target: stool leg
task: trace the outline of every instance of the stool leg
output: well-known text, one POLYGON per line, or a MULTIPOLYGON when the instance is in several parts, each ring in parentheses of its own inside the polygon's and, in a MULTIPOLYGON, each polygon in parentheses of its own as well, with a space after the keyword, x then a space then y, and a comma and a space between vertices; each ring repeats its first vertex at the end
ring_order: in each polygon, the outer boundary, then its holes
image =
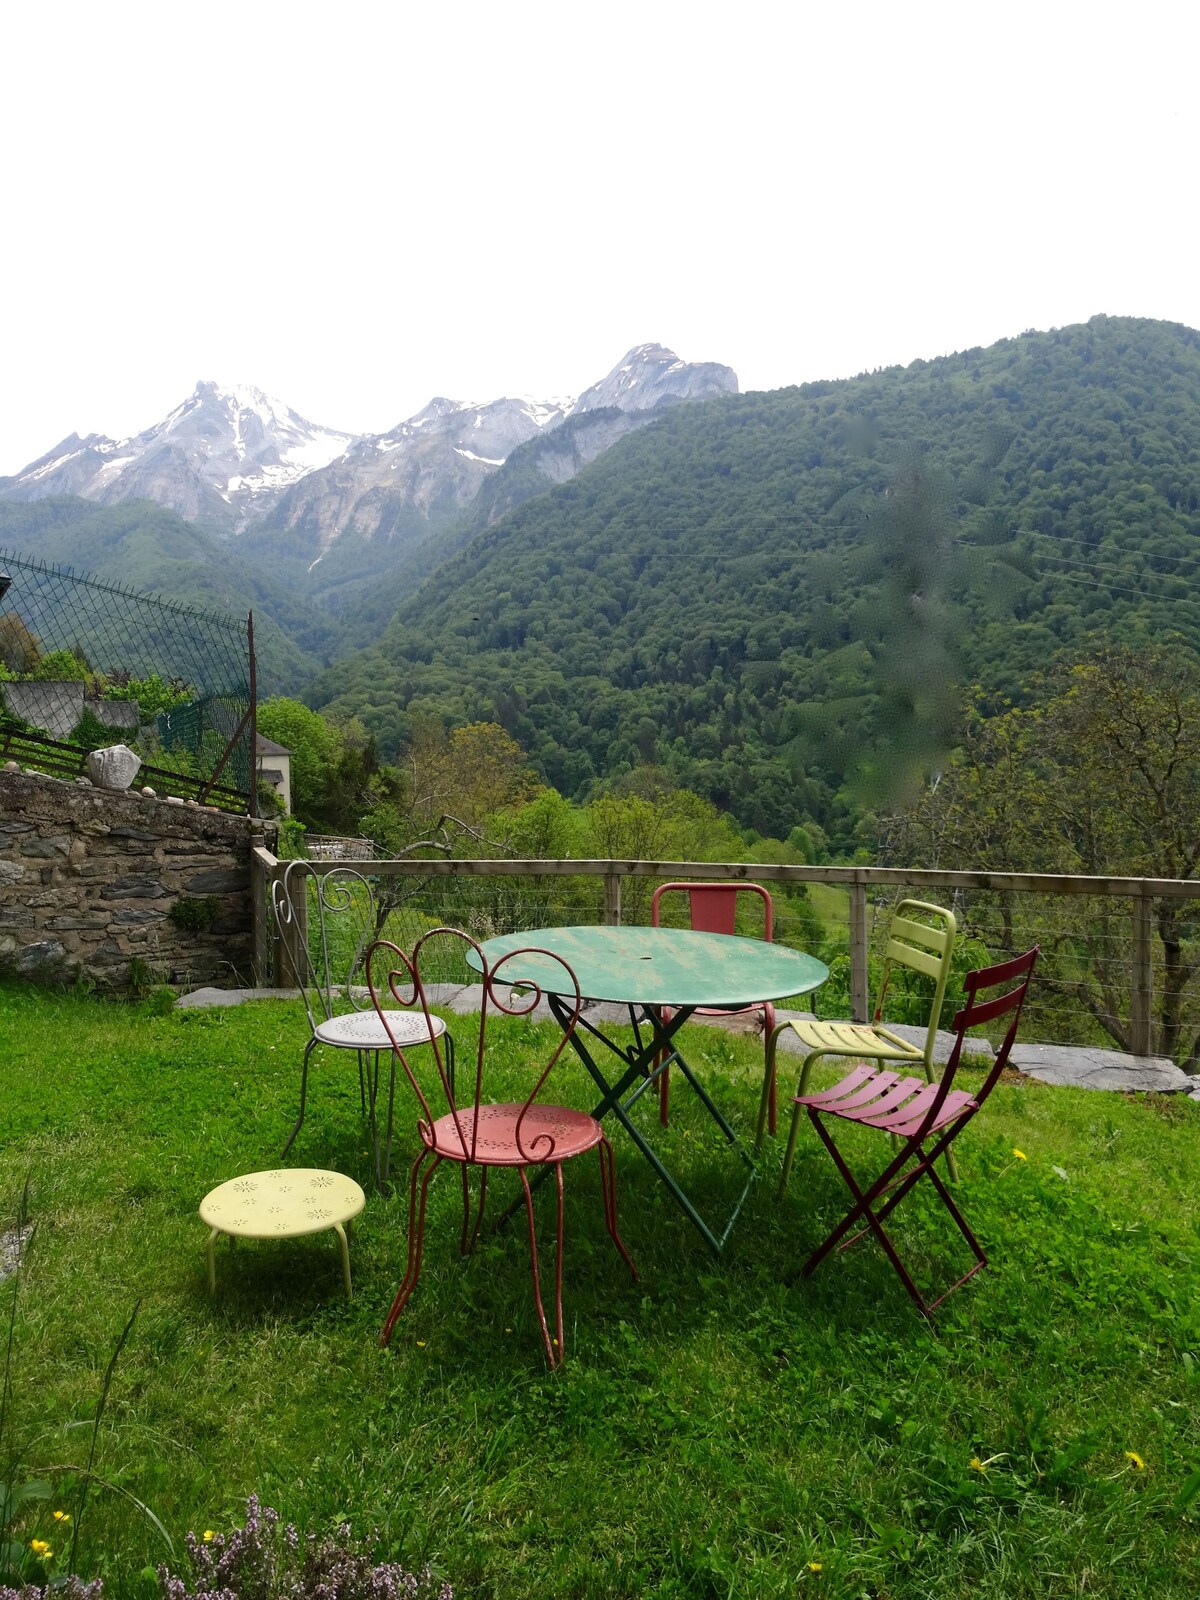
POLYGON ((341 1223, 335 1223, 334 1228, 339 1238, 340 1244, 344 1283, 346 1296, 350 1298, 352 1294, 351 1277, 348 1243, 346 1232, 341 1223))
POLYGON ((215 1251, 214 1245, 220 1231, 214 1227, 211 1231, 206 1242, 205 1251, 207 1268, 208 1286, 210 1294, 215 1293, 216 1285, 215 1251))

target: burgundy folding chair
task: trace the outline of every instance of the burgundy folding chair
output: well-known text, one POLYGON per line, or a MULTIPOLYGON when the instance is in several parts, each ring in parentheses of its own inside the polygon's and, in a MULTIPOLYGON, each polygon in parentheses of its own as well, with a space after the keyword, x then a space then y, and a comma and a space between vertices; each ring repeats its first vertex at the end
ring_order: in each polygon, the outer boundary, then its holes
POLYGON ((1004 1069, 1015 1037, 1028 985, 1039 952, 1036 946, 1025 954, 998 965, 968 973, 963 983, 968 1002, 953 1019, 955 1038, 945 1071, 937 1083, 861 1064, 832 1088, 794 1098, 796 1105, 804 1107, 855 1199, 852 1207, 800 1270, 806 1276, 834 1249, 845 1249, 869 1232, 878 1239, 912 1299, 927 1318, 954 1291, 988 1263, 986 1256, 934 1165, 981 1108, 1004 1069), (924 1176, 929 1179, 975 1257, 975 1265, 935 1299, 924 1300, 882 1223, 924 1176), (904 1142, 868 1188, 860 1187, 825 1123, 837 1119, 871 1127, 904 1142), (1007 1014, 1011 1019, 984 1084, 975 1092, 952 1088, 968 1030, 991 1023, 1007 1014), (988 999, 981 994, 998 989, 1004 991, 988 999), (857 1223, 865 1224, 846 1238, 857 1223))
POLYGON ((572 1034, 583 1003, 578 982, 570 966, 552 952, 532 948, 508 952, 490 968, 479 945, 465 933, 441 927, 423 934, 409 956, 389 941, 377 941, 367 953, 368 984, 378 1018, 391 1035, 396 1002, 403 1008, 419 1006, 426 1022, 421 1046, 431 1045, 437 1071, 424 1086, 405 1053, 410 1039, 397 1033, 392 1048, 420 1104, 418 1131, 422 1147, 411 1168, 408 1264, 379 1339, 386 1346, 420 1275, 427 1193, 433 1174, 445 1160, 460 1165, 464 1213, 460 1251, 470 1255, 478 1239, 486 1201, 488 1171, 495 1166, 516 1169, 522 1187, 527 1213, 535 1303, 550 1366, 561 1364, 564 1348, 562 1293, 563 1253, 563 1163, 596 1147, 599 1151, 604 1216, 607 1230, 635 1280, 638 1276, 617 1229, 615 1164, 610 1142, 595 1117, 573 1109, 540 1101, 538 1096, 572 1034), (496 1104, 485 1098, 485 1039, 491 1014, 528 1015, 542 999, 542 989, 523 980, 515 992, 503 969, 532 953, 563 970, 554 989, 573 1009, 552 1054, 523 1101, 496 1104), (421 970, 423 956, 432 965, 430 942, 448 939, 475 950, 483 976, 476 1061, 469 1077, 458 1063, 457 1081, 430 1012, 421 970), (557 1183, 556 1298, 556 1335, 552 1340, 542 1301, 531 1185, 527 1173, 530 1168, 552 1168, 557 1183), (468 1168, 480 1168, 479 1201, 473 1227, 468 1168), (431 1107, 431 1097, 448 1108, 438 1116, 431 1107))
MULTIPOLYGON (((771 943, 773 936, 773 902, 770 893, 760 884, 734 881, 718 883, 675 881, 661 884, 653 893, 651 909, 651 926, 660 927, 660 901, 664 895, 686 893, 690 925, 694 931, 734 935, 739 894, 759 899, 762 904, 764 942, 771 943)), ((695 1016, 729 1016, 755 1014, 761 1017, 768 1066, 770 1062, 769 1044, 775 1027, 775 1006, 769 1001, 736 1008, 704 1007, 695 1010, 695 1016)), ((661 1054, 656 1063, 662 1069, 659 1078, 659 1108, 661 1125, 667 1126, 669 1117, 669 1064, 662 1065, 664 1058, 661 1054)), ((773 1135, 776 1129, 775 1081, 772 1073, 769 1095, 769 1128, 773 1135)), ((664 1025, 671 1019, 672 1009, 668 1007, 661 1012, 664 1025)))

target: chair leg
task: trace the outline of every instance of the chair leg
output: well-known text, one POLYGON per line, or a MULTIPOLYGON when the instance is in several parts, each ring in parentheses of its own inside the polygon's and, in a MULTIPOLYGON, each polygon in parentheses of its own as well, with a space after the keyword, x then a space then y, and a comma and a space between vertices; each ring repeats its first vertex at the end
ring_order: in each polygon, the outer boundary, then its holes
POLYGON ((754 1149, 756 1156, 761 1151, 764 1135, 768 1127, 773 1136, 776 1131, 777 1057, 778 1041, 782 1033, 790 1024, 786 1020, 765 1034, 765 1062, 764 1081, 758 1116, 754 1149))
MULTIPOLYGON (((794 1104, 791 1124, 778 1191, 780 1198, 784 1194, 788 1182, 796 1148, 802 1108, 799 1104, 794 1104)), ((797 1097, 803 1096, 806 1091, 813 1062, 820 1057, 821 1052, 816 1052, 806 1057, 803 1062, 797 1090, 797 1097)))
MULTIPOLYGON (((536 1235, 534 1219, 532 1195, 525 1168, 519 1168, 518 1172, 524 1193, 527 1215, 535 1303, 549 1363, 553 1369, 562 1356, 556 1357, 545 1315, 541 1294, 536 1235)), ((561 1196, 561 1164, 555 1164, 558 1170, 561 1196)), ((561 1284, 559 1290, 559 1317, 561 1320, 561 1284)), ((560 1248, 561 1244, 561 1224, 560 1220, 560 1248)), ((560 1341, 559 1348, 560 1353, 562 1348, 560 1341)))
POLYGON ((390 1340, 396 1322, 416 1286, 420 1273, 427 1193, 430 1180, 443 1158, 426 1147, 419 1153, 412 1166, 410 1177, 410 1212, 407 1268, 380 1335, 380 1344, 386 1347, 390 1340), (417 1187, 418 1175, 422 1166, 432 1156, 432 1161, 421 1181, 418 1208, 417 1187))
POLYGON ((297 1120, 280 1153, 280 1158, 286 1156, 297 1136, 304 1121, 306 1106, 307 1074, 310 1056, 317 1042, 314 1037, 307 1044, 303 1055, 299 1114, 297 1120))
POLYGON ((603 1197, 606 1227, 620 1254, 629 1268, 634 1281, 638 1280, 639 1274, 618 1232, 617 1215, 615 1161, 610 1141, 603 1136, 599 1145, 603 1197))
POLYGON ((476 1246, 482 1224, 486 1200, 488 1170, 486 1166, 481 1167, 479 1206, 473 1230, 470 1229, 471 1207, 468 1179, 467 1164, 463 1162, 462 1171, 464 1218, 461 1245, 461 1252, 464 1256, 472 1254, 476 1246))
MULTIPOLYGON (((665 1064, 668 1053, 664 1048, 656 1057, 653 1065, 656 1070, 661 1068, 658 1084, 659 1110, 660 1124, 665 1128, 669 1123, 670 1067, 665 1064)), ((662 1008, 661 1020, 664 1027, 669 1023, 672 1011, 668 1008, 662 1008)))

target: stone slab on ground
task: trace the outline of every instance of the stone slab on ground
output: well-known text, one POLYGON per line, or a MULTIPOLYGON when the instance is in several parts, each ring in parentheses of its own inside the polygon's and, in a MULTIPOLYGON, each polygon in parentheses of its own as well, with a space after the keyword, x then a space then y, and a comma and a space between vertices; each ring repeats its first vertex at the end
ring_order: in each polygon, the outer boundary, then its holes
POLYGON ((1048 1084, 1094 1089, 1145 1092, 1188 1092, 1196 1088, 1196 1082, 1167 1058, 1134 1056, 1123 1052, 1085 1046, 1017 1043, 1010 1054, 1009 1064, 1025 1074, 1048 1084))
POLYGON ((175 1002, 176 1008, 200 1008, 237 1005, 252 1000, 272 1000, 299 999, 302 992, 298 989, 247 988, 225 989, 213 987, 202 987, 181 996, 175 1002))

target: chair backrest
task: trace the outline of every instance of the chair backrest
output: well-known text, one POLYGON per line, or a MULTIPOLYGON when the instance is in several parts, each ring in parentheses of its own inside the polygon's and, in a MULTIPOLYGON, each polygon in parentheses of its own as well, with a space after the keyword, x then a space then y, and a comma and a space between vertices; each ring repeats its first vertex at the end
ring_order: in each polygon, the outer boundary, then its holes
POLYGON ((660 926, 660 900, 668 894, 684 893, 688 896, 690 925, 693 930, 731 935, 735 932, 738 894, 760 898, 763 906, 763 938, 770 943, 773 936, 773 903, 769 892, 760 884, 744 882, 700 883, 686 882, 666 882, 656 889, 652 898, 651 917, 652 926, 660 926))
POLYGON ((988 1025, 1008 1014, 1009 1022, 990 1069, 981 1087, 972 1093, 973 1104, 956 1128, 955 1133, 981 1108, 1006 1066, 1018 1029, 1021 1013, 1040 948, 1035 946, 1024 954, 988 968, 969 972, 963 981, 968 1003, 956 1013, 953 1021, 954 1041, 947 1064, 934 1094, 922 1116, 922 1127, 915 1137, 924 1138, 928 1128, 933 1126, 958 1070, 966 1036, 970 1030, 988 1025), (988 991, 1000 991, 986 998, 988 991))
POLYGON ((339 867, 323 873, 312 873, 309 861, 290 861, 281 875, 271 883, 271 902, 277 930, 285 955, 285 964, 302 992, 311 1027, 330 1019, 341 1009, 368 1010, 371 1003, 364 972, 365 953, 378 934, 375 898, 370 882, 354 869, 339 867))
POLYGON ((892 970, 898 966, 934 979, 934 985, 923 1053, 926 1065, 930 1064, 951 965, 957 930, 955 915, 947 909, 914 899, 904 899, 896 907, 890 923, 879 992, 873 1016, 876 1025, 882 1021, 892 970))
POLYGON ((440 926, 421 935, 409 956, 391 941, 377 940, 366 953, 366 974, 371 999, 420 1106, 419 1130, 425 1143, 432 1142, 432 1123, 447 1111, 453 1116, 458 1138, 469 1162, 476 1162, 481 1145, 486 1143, 485 1090, 486 1041, 490 1020, 497 1014, 528 1017, 542 1000, 546 988, 519 978, 523 958, 536 957, 543 974, 553 974, 547 990, 560 997, 568 1012, 553 1049, 523 1102, 516 1120, 516 1141, 523 1158, 532 1163, 551 1161, 556 1145, 552 1134, 544 1132, 525 1139, 522 1129, 526 1118, 575 1029, 584 1000, 572 968, 556 954, 533 946, 509 952, 489 966, 481 946, 466 933, 440 926), (460 1048, 452 1075, 444 1041, 430 1026, 430 1046, 422 1045, 422 1062, 432 1055, 435 1071, 419 1075, 393 1034, 388 1013, 396 1006, 406 1009, 419 1005, 428 1026, 431 1021, 428 987, 421 969, 436 971, 447 941, 455 942, 462 957, 473 950, 482 978, 478 1039, 473 1070, 469 1074, 460 1048))

